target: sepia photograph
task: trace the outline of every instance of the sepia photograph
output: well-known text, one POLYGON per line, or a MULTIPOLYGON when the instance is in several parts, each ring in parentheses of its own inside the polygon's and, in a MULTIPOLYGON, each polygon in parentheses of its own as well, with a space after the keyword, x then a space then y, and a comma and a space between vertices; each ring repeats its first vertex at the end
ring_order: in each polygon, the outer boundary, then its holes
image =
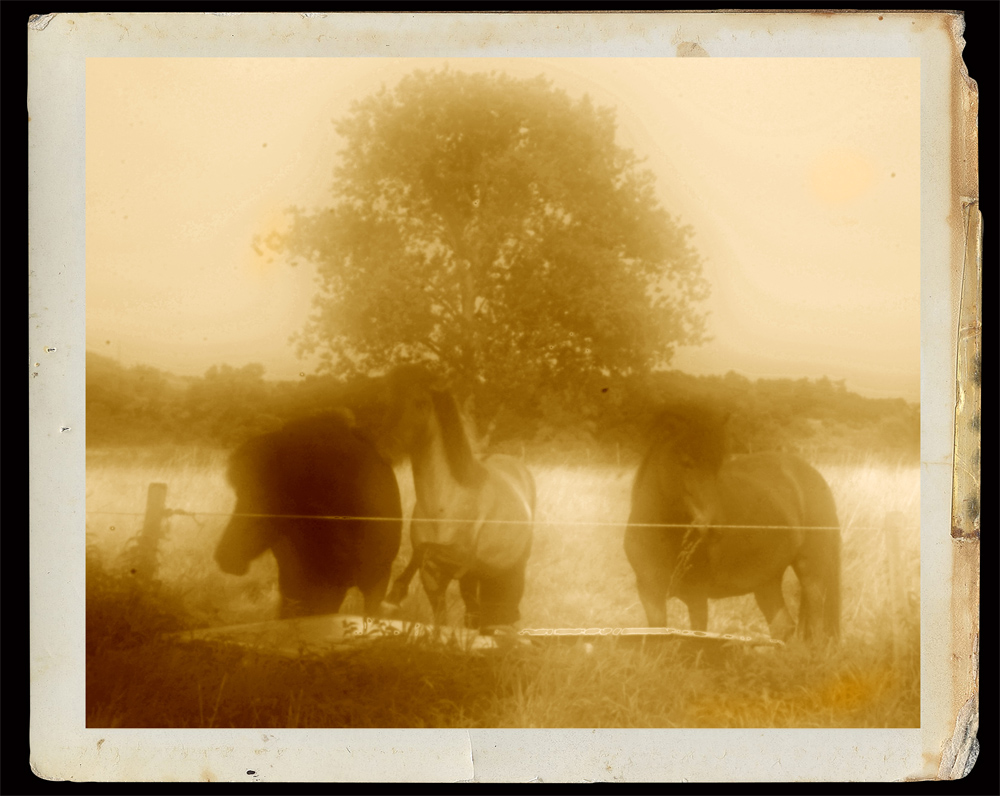
MULTIPOLYGON (((922 327, 922 255, 926 257, 926 62, 906 53, 819 57, 761 51, 753 57, 715 57, 707 38, 676 41, 670 57, 428 53, 414 57, 236 52, 86 57, 77 122, 84 134, 85 327, 83 331, 85 504, 74 508, 85 535, 82 722, 86 730, 920 730, 927 697, 922 647, 928 476, 922 469, 922 389, 928 388, 922 327)), ((131 14, 135 31, 164 16, 131 14)))

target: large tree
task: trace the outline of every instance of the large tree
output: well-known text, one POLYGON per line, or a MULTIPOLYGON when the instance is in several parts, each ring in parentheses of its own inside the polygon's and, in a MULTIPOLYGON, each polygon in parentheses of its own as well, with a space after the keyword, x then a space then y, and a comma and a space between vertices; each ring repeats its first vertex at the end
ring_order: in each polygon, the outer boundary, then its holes
POLYGON ((700 342, 704 324, 696 304, 708 295, 698 256, 689 243, 690 230, 674 221, 657 203, 653 177, 633 152, 616 145, 614 111, 594 106, 587 96, 575 101, 542 77, 523 81, 504 75, 445 71, 419 71, 355 104, 335 128, 345 143, 334 177, 332 206, 315 213, 294 209, 291 231, 271 242, 272 247, 318 266, 320 286, 313 314, 299 339, 300 351, 320 354, 322 370, 347 375, 381 369, 404 360, 433 359, 475 393, 477 384, 530 395, 538 385, 563 384, 590 375, 623 376, 668 363, 676 345, 700 342))

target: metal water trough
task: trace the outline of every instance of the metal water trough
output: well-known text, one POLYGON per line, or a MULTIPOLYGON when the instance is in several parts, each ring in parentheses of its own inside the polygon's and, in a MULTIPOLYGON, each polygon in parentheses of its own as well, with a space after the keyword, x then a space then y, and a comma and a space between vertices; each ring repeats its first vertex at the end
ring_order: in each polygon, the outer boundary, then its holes
POLYGON ((484 636, 473 630, 444 626, 432 626, 398 620, 365 618, 357 615, 332 614, 192 630, 173 635, 177 640, 217 642, 247 647, 293 657, 309 652, 323 654, 341 647, 392 637, 454 645, 469 652, 502 649, 517 645, 542 644, 549 642, 592 642, 595 638, 684 640, 723 645, 783 646, 782 642, 763 637, 734 635, 666 628, 527 628, 504 634, 484 636))
POLYGON ((435 627, 418 623, 387 619, 376 619, 344 614, 322 615, 200 629, 173 634, 173 638, 185 641, 205 641, 232 644, 294 657, 307 653, 323 654, 342 647, 392 637, 414 640, 427 640, 443 644, 453 644, 464 650, 473 651, 497 648, 498 644, 493 636, 481 636, 476 631, 445 626, 435 627))

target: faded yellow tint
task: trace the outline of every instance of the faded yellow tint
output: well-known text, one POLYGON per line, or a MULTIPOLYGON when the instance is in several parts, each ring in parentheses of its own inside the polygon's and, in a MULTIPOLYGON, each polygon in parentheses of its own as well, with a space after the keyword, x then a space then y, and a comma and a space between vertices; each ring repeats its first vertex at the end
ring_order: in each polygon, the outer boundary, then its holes
POLYGON ((213 364, 263 363, 273 377, 292 378, 314 369, 315 361, 298 361, 288 340, 304 326, 316 288, 312 266, 289 268, 287 258, 253 251, 254 241, 284 228, 283 210, 296 205, 308 213, 327 206, 342 143, 331 123, 348 113, 352 104, 418 70, 500 71, 520 80, 545 75, 557 88, 615 110, 620 145, 634 151, 656 178, 656 197, 671 216, 690 228, 713 292, 707 304, 709 344, 679 349, 670 365, 695 374, 741 372, 752 377, 830 377, 866 393, 918 399, 920 355, 920 68, 918 58, 705 58, 409 59, 379 58, 88 58, 86 104, 87 332, 90 347, 102 351, 110 338, 125 364, 145 363, 186 375, 200 374, 213 364))
POLYGON ((836 205, 852 201, 866 194, 872 187, 875 181, 876 167, 870 158, 858 151, 846 150, 832 150, 819 156, 813 164, 808 177, 808 184, 814 195, 823 202, 836 205))

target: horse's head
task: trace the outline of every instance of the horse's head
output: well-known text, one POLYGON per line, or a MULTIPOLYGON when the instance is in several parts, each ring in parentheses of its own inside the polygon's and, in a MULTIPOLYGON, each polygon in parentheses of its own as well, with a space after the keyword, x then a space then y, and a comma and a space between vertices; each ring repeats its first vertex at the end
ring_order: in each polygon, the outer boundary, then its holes
POLYGON ((338 391, 332 398, 325 413, 328 417, 339 416, 347 427, 356 435, 362 436, 370 441, 376 439, 384 424, 388 405, 384 380, 371 377, 362 377, 354 379, 338 391))
POLYGON ((227 477, 238 497, 234 512, 216 548, 214 557, 221 570, 227 574, 246 575, 251 562, 271 547, 273 540, 272 523, 265 517, 245 516, 255 514, 266 514, 269 507, 262 502, 262 495, 266 491, 261 479, 267 480, 269 447, 275 435, 271 434, 250 440, 234 452, 230 458, 227 477))
POLYGON ((724 416, 704 407, 692 405, 678 405, 664 411, 656 420, 651 431, 653 442, 643 467, 644 479, 654 479, 646 485, 655 484, 656 498, 660 506, 666 508, 671 521, 710 524, 718 512, 718 476, 727 452, 724 416))
MULTIPOLYGON (((241 576, 247 574, 251 562, 270 548, 273 540, 268 521, 252 517, 232 516, 216 548, 214 556, 216 562, 222 571, 228 574, 241 576)), ((238 503, 235 513, 239 514, 246 510, 238 503)))
POLYGON ((394 460, 413 453, 428 441, 435 414, 435 393, 441 393, 447 386, 423 365, 410 364, 397 367, 385 377, 384 399, 387 406, 380 436, 382 446, 394 460))

